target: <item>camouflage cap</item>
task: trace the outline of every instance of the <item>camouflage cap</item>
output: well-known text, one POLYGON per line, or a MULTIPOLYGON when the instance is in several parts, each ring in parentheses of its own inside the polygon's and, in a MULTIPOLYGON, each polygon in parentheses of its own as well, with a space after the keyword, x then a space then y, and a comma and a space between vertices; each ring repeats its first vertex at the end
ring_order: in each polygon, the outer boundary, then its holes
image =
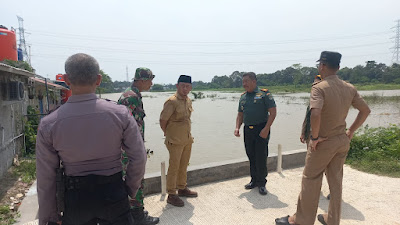
POLYGON ((150 80, 154 78, 155 76, 149 68, 144 67, 140 67, 136 69, 135 75, 133 79, 134 80, 150 80))

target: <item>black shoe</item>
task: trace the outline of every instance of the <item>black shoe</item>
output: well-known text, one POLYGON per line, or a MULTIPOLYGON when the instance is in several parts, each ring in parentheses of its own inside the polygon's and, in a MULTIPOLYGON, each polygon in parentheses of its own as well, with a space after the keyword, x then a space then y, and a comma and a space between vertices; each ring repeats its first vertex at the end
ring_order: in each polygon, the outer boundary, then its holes
POLYGON ((326 223, 322 214, 318 214, 318 216, 317 217, 319 222, 324 225, 327 225, 327 223, 326 223))
POLYGON ((261 186, 263 187, 259 187, 259 193, 262 195, 267 195, 268 192, 267 191, 265 187, 266 186, 261 186))
POLYGON ((289 214, 287 217, 276 218, 275 221, 276 225, 290 225, 289 220, 289 216, 290 218, 289 214))
POLYGON ((251 182, 245 185, 245 189, 252 189, 256 187, 255 183, 251 181, 251 182))
POLYGON ((134 218, 134 225, 152 225, 157 224, 159 223, 159 219, 160 218, 156 217, 149 216, 147 211, 143 211, 145 210, 143 208, 139 208, 137 209, 133 209, 131 210, 133 218, 134 218))

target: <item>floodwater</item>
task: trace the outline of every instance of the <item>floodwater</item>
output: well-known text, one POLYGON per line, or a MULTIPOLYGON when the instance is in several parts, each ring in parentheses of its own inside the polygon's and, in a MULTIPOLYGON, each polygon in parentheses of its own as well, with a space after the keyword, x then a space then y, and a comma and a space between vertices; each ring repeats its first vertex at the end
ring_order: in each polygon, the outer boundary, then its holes
MULTIPOLYGON (((199 165, 236 159, 246 158, 243 141, 243 130, 240 131, 241 137, 235 137, 233 134, 235 127, 238 105, 238 101, 241 93, 232 93, 204 91, 205 98, 201 99, 194 99, 193 103, 192 124, 192 134, 194 141, 190 163, 190 166, 199 165)), ((277 116, 271 128, 271 136, 269 144, 269 153, 276 153, 278 144, 282 144, 282 150, 286 151, 300 149, 305 149, 305 144, 302 144, 299 140, 302 125, 308 103, 309 93, 279 94, 272 93, 276 102, 277 108, 277 116)), ((160 162, 165 161, 168 167, 169 154, 164 144, 164 137, 159 125, 159 117, 165 100, 174 93, 172 92, 163 92, 159 93, 151 92, 144 92, 143 96, 144 108, 146 113, 145 122, 145 146, 155 153, 147 160, 146 174, 160 171, 160 162)), ((368 124, 371 127, 386 126, 400 123, 400 102, 385 102, 387 103, 371 104, 370 107, 372 111, 364 125, 368 124)), ((400 90, 360 91, 361 96, 371 95, 386 96, 400 96, 400 90)), ((352 108, 349 112, 347 119, 347 127, 349 127, 356 117, 358 111, 352 108)), ((101 98, 106 98, 117 101, 121 93, 115 93, 113 94, 103 94, 101 98)), ((193 101, 193 95, 190 95, 193 101)))

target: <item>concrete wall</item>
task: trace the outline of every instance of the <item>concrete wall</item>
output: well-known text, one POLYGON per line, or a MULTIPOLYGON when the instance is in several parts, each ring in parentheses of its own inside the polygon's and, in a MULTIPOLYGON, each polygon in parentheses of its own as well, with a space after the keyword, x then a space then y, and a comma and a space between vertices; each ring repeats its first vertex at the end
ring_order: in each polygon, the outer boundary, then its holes
MULTIPOLYGON (((233 160, 216 163, 206 164, 199 166, 190 166, 188 169, 188 175, 187 180, 188 186, 190 186, 202 184, 241 177, 245 176, 249 176, 249 182, 250 180, 250 172, 249 163, 247 159, 243 159, 233 160)), ((282 169, 294 168, 304 166, 305 162, 306 150, 303 149, 299 150, 284 152, 282 156, 282 169)), ((145 187, 144 194, 161 193, 161 177, 160 173, 153 173, 145 175, 145 187)), ((268 171, 276 171, 278 158, 276 154, 271 154, 267 161, 267 165, 268 171)))
MULTIPOLYGON (((14 156, 20 152, 23 148, 24 144, 24 136, 22 135, 23 129, 23 117, 26 113, 27 103, 26 96, 24 100, 18 101, 8 101, 0 94, 0 179, 12 164, 14 156)), ((11 80, 14 81, 20 81, 26 84, 27 78, 22 76, 14 75, 4 72, 0 71, 0 83, 5 83, 11 80)), ((25 88, 25 96, 28 94, 25 88)), ((0 90, 1 94, 3 90, 0 90)))

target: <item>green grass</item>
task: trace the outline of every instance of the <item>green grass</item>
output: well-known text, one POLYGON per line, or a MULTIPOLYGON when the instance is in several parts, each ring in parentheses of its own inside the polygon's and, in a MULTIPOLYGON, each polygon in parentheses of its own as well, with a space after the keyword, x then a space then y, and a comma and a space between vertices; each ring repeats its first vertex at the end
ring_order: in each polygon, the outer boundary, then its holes
POLYGON ((400 103, 400 96, 382 96, 375 94, 372 95, 364 96, 363 95, 363 99, 369 104, 381 104, 387 102, 396 103, 400 103))
MULTIPOLYGON (((23 183, 31 184, 36 178, 36 164, 34 159, 30 158, 26 159, 26 158, 21 160, 18 166, 14 164, 10 171, 10 176, 15 178, 16 181, 20 177, 23 183)), ((9 208, 8 199, 3 199, 0 206, 0 225, 10 225, 15 223, 17 218, 19 217, 19 213, 16 211, 12 210, 9 208)), ((9 187, 13 188, 12 185, 9 187)))
POLYGON ((15 218, 15 214, 14 212, 10 210, 8 206, 0 206, 0 225, 10 225, 15 223, 16 222, 15 218))
POLYGON ((28 183, 29 183, 35 180, 36 178, 36 164, 35 160, 29 159, 25 159, 20 161, 20 165, 18 166, 14 166, 13 173, 22 179, 23 182, 28 183))
MULTIPOLYGON (((292 85, 272 86, 267 86, 269 87, 263 86, 258 87, 261 89, 263 89, 265 88, 270 90, 270 92, 275 93, 280 93, 284 92, 291 93, 306 92, 310 92, 311 88, 311 84, 309 85, 296 85, 298 86, 292 85)), ((200 89, 202 90, 192 89, 195 91, 211 91, 230 92, 243 92, 245 91, 244 88, 240 87, 241 88, 229 88, 209 89, 200 89)))
POLYGON ((400 84, 363 84, 365 85, 359 84, 355 84, 355 87, 359 90, 396 90, 400 89, 400 84))
MULTIPOLYGON (((293 93, 310 92, 311 88, 311 84, 307 85, 290 85, 268 86, 260 86, 260 88, 265 88, 269 89, 272 93, 293 93)), ((359 84, 355 85, 358 90, 396 90, 400 89, 400 84, 367 84, 363 85, 359 84)), ((209 89, 192 89, 195 91, 211 91, 232 92, 244 92, 244 90, 241 86, 240 88, 231 88, 209 89)))
POLYGON ((346 163, 359 170, 375 174, 400 178, 400 126, 396 125, 392 125, 386 128, 382 127, 376 128, 370 128, 367 126, 356 133, 356 134, 352 140, 346 163))

